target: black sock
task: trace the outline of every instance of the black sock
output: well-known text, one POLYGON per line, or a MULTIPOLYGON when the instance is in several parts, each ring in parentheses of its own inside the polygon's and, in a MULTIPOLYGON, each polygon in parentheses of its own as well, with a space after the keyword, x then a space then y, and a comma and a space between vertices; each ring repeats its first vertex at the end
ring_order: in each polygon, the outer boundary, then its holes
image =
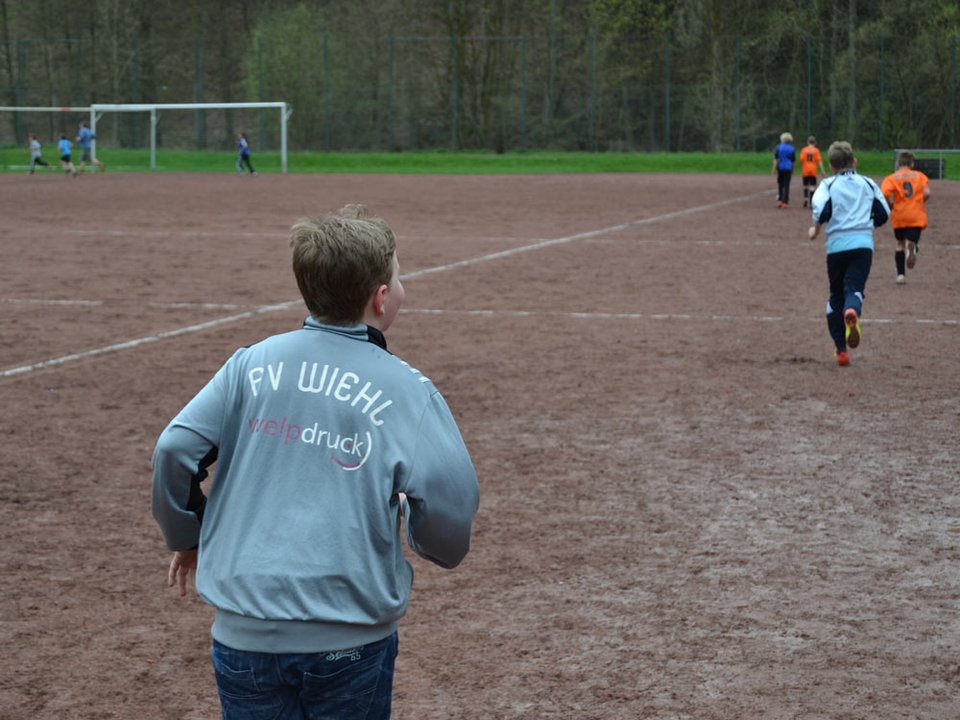
POLYGON ((898 275, 905 275, 905 256, 906 254, 904 250, 897 250, 895 253, 895 262, 898 275))

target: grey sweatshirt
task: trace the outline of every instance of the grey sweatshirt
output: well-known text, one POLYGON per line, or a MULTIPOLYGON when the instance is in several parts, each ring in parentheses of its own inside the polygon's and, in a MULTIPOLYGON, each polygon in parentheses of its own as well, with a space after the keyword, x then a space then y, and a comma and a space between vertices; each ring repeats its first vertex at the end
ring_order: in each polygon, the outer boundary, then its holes
POLYGON ((454 568, 466 555, 479 496, 477 476, 453 416, 437 388, 417 370, 367 340, 367 327, 322 325, 309 317, 302 329, 273 337, 237 351, 161 433, 153 457, 153 512, 170 551, 199 547, 197 590, 217 611, 212 633, 216 640, 240 650, 281 653, 316 652, 354 647, 390 636, 406 612, 414 570, 402 555, 401 517, 405 517, 408 543, 417 554, 445 568, 454 568), (198 484, 214 456, 217 471, 204 503, 198 484))

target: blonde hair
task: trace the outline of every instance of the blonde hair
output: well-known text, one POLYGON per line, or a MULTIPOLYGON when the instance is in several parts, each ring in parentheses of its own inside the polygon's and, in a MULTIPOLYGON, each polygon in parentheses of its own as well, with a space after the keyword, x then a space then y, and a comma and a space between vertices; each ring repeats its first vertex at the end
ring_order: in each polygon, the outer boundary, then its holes
POLYGON ((807 138, 807 144, 810 145, 816 145, 816 140, 815 136, 812 135, 807 138))
POLYGON ((361 321, 371 295, 381 285, 390 285, 394 271, 393 258, 396 248, 396 240, 392 230, 383 219, 371 215, 364 205, 351 204, 334 213, 328 213, 319 218, 303 218, 292 226, 290 240, 293 270, 300 292, 311 315, 322 322, 343 325, 361 321))
POLYGON ((828 160, 831 168, 836 171, 848 169, 854 167, 854 153, 851 144, 847 141, 835 141, 829 146, 828 153, 828 160))
POLYGON ((793 136, 788 132, 784 132, 780 137, 781 143, 793 143, 793 136))

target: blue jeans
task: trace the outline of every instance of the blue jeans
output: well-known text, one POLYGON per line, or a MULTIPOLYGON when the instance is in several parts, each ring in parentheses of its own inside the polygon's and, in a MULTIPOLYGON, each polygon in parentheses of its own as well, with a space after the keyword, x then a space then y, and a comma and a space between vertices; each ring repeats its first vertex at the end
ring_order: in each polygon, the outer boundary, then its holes
POLYGON ((215 641, 211 653, 224 720, 388 720, 390 716, 394 667, 398 649, 398 637, 395 633, 383 640, 353 649, 306 654, 276 654, 239 651, 215 641))

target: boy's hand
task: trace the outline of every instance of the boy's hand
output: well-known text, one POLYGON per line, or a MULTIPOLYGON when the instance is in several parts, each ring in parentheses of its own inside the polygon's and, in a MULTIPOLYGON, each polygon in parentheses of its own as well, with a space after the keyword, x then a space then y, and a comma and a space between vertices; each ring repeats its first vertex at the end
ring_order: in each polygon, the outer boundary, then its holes
POLYGON ((811 225, 808 230, 808 238, 813 241, 817 236, 819 232, 819 225, 811 225))
POLYGON ((189 576, 195 574, 197 564, 198 550, 185 551, 175 552, 171 561, 168 573, 168 587, 179 586, 179 593, 181 597, 185 597, 187 593, 187 581, 189 576))

